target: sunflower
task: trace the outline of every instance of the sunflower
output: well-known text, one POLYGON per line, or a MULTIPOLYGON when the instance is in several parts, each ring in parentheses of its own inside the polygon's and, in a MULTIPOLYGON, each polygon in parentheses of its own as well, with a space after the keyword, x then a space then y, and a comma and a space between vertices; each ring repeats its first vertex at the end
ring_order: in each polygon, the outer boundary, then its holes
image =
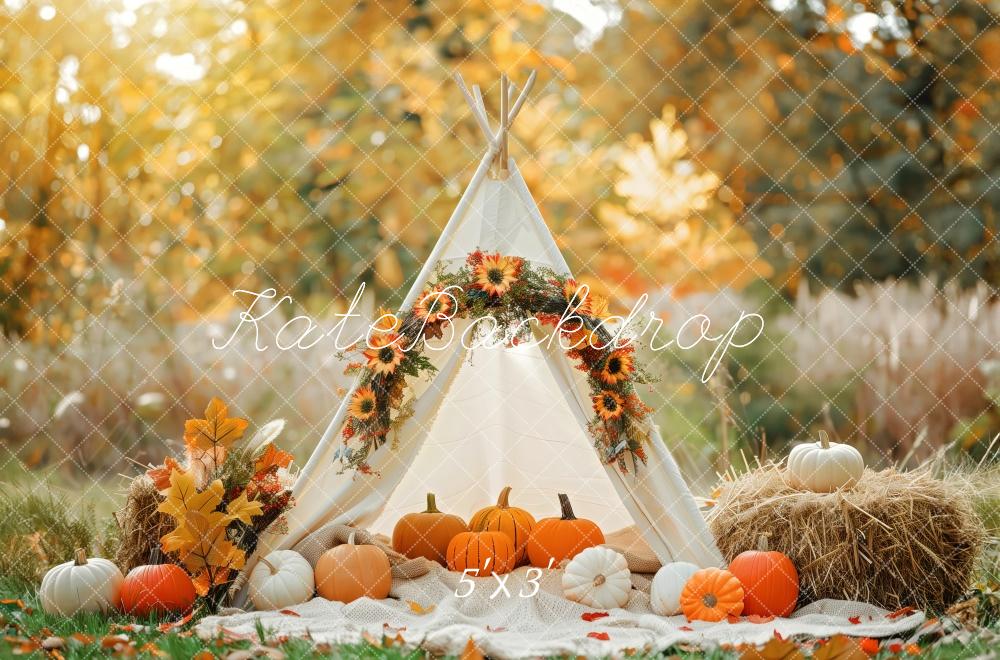
POLYGON ((403 359, 404 354, 398 343, 399 335, 391 333, 374 336, 369 340, 367 349, 362 352, 367 361, 367 367, 378 373, 387 374, 394 372, 403 359))
POLYGON ((498 253, 483 255, 481 262, 474 267, 473 277, 475 284, 491 296, 500 297, 509 291, 520 275, 523 263, 519 257, 502 256, 498 253))
POLYGON ((592 397, 594 410, 602 419, 607 420, 615 419, 621 416, 624 410, 623 401, 620 395, 610 390, 604 390, 596 396, 592 397))
POLYGON ((624 380, 628 379, 634 370, 634 361, 632 355, 627 351, 623 349, 619 349, 612 352, 605 361, 602 369, 598 374, 599 379, 606 384, 613 385, 624 380))
POLYGON ((430 324, 448 320, 454 307, 454 297, 450 292, 446 292, 439 284, 425 292, 414 306, 413 310, 417 317, 424 319, 430 324))
POLYGON ((349 408, 349 412, 351 416, 359 420, 366 420, 370 418, 375 414, 377 405, 376 397, 371 387, 364 386, 357 389, 352 398, 349 408))

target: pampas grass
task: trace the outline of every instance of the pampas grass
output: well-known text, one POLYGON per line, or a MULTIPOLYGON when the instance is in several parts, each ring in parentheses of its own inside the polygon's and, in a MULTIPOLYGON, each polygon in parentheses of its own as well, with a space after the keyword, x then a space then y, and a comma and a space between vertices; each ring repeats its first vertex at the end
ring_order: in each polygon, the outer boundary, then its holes
POLYGON ((799 570, 802 603, 827 598, 869 602, 891 610, 908 606, 941 611, 960 598, 969 589, 986 533, 973 505, 972 484, 958 473, 946 479, 935 478, 928 467, 908 473, 889 469, 879 472, 868 471, 853 489, 824 494, 791 489, 782 466, 768 464, 726 483, 708 519, 723 556, 729 561, 741 552, 755 548, 761 535, 767 535, 769 548, 787 554, 799 570))

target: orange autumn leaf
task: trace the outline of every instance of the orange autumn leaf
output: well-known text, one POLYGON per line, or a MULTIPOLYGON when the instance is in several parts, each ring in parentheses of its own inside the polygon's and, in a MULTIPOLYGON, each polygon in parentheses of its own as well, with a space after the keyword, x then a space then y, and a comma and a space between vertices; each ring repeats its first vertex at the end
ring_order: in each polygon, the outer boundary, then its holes
POLYGON ((863 649, 858 639, 845 636, 846 635, 835 635, 820 647, 816 649, 812 656, 813 660, 868 660, 868 655, 863 649))
POLYGON ((150 468, 146 473, 152 480, 156 489, 161 492, 170 486, 170 475, 175 471, 181 469, 180 465, 176 460, 171 457, 167 457, 164 461, 163 465, 150 468))
POLYGON ((804 654, 794 642, 774 636, 764 646, 759 648, 752 644, 747 644, 740 647, 740 660, 804 660, 804 654))
POLYGON ((484 656, 477 646, 472 638, 470 637, 459 657, 459 660, 483 660, 484 656))
POLYGON ((192 580, 196 593, 201 596, 206 596, 211 588, 218 585, 223 584, 228 581, 230 570, 221 568, 214 571, 206 569, 198 573, 192 580))
POLYGON ((188 448, 208 451, 218 447, 227 448, 242 437, 248 425, 248 420, 228 417, 228 408, 219 398, 213 398, 206 409, 204 419, 190 419, 185 422, 184 440, 188 448))
POLYGON ((255 463, 255 473, 263 472, 275 466, 282 468, 287 467, 294 458, 290 453, 278 450, 274 444, 270 443, 262 454, 257 459, 255 463))
POLYGON ((195 607, 191 612, 176 621, 170 622, 165 622, 158 625, 157 630, 162 633, 165 633, 185 625, 191 621, 198 610, 195 607))

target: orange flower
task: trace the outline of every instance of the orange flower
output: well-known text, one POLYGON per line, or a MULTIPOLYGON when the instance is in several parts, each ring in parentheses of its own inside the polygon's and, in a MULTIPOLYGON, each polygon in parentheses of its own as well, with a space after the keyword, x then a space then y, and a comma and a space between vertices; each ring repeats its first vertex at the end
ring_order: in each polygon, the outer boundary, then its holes
POLYGON ((603 420, 609 420, 618 418, 624 410, 623 401, 620 395, 610 390, 604 390, 599 395, 592 397, 594 410, 603 420))
POLYGON ((634 370, 634 361, 630 352, 623 349, 619 349, 612 352, 605 361, 603 367, 599 373, 598 376, 601 381, 609 385, 613 385, 624 380, 628 379, 634 370))
POLYGON ((401 320, 389 310, 383 307, 380 307, 373 327, 377 330, 383 333, 389 333, 396 332, 399 328, 401 324, 401 320))
POLYGON ((377 401, 373 390, 367 386, 363 386, 358 389, 353 396, 349 408, 349 412, 352 417, 361 420, 366 420, 372 417, 376 411, 377 401))
POLYGON ((404 353, 398 344, 399 335, 392 333, 373 336, 370 340, 368 348, 362 352, 367 361, 367 366, 377 373, 388 374, 393 372, 403 359, 404 353))
POLYGON ((444 291, 443 287, 437 285, 425 292, 414 306, 413 310, 416 315, 430 324, 448 320, 454 307, 454 299, 453 294, 444 291))
POLYGON ((499 297, 508 292, 520 275, 523 264, 522 260, 516 257, 504 256, 495 253, 493 254, 483 255, 481 262, 474 268, 473 279, 477 285, 492 296, 499 297))
POLYGON ((579 314, 587 314, 588 305, 587 304, 587 298, 589 295, 589 288, 587 285, 578 283, 573 279, 568 279, 563 286, 563 294, 567 302, 569 308, 579 314))
POLYGON ((566 350, 577 351, 582 351, 590 348, 601 347, 602 344, 598 336, 592 331, 588 329, 581 323, 574 325, 572 329, 562 328, 564 340, 561 343, 566 350))

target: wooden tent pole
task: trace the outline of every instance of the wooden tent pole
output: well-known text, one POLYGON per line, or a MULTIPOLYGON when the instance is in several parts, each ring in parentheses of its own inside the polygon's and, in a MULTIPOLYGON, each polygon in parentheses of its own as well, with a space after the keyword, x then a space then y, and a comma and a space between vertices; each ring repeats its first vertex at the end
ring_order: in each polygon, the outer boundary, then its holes
POLYGON ((495 178, 501 179, 505 179, 509 176, 508 163, 509 158, 508 141, 510 106, 510 88, 508 79, 506 73, 501 73, 500 88, 500 128, 498 136, 499 145, 498 143, 497 160, 494 173, 495 178))

